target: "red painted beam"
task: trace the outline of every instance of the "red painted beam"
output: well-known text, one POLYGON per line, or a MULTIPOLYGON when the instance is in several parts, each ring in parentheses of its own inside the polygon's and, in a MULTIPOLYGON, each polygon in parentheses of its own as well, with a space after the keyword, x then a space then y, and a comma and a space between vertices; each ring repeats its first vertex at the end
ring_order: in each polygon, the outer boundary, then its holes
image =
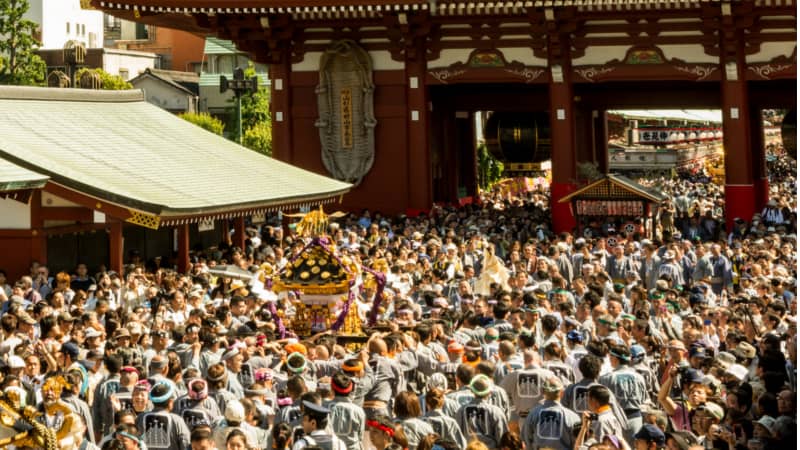
POLYGON ((41 209, 40 216, 41 220, 65 220, 83 222, 93 222, 93 212, 89 209, 82 207, 43 207, 41 209))

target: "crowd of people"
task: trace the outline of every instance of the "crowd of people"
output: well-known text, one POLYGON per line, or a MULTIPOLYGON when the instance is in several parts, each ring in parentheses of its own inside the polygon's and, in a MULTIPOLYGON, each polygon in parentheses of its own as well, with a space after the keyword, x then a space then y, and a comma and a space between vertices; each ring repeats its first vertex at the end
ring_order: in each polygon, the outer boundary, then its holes
MULTIPOLYGON (((389 217, 364 212, 331 223, 328 232, 341 254, 366 266, 388 268, 375 328, 366 328, 377 289, 364 286, 353 303, 368 334, 358 343, 339 341, 329 329, 312 336, 296 336, 290 324, 303 294, 256 289, 240 280, 211 275, 219 264, 233 264, 258 276, 266 267, 278 273, 296 258, 307 241, 285 226, 252 228, 244 248, 221 245, 212 252, 196 252, 187 274, 132 255, 124 274, 109 271, 93 274, 82 263, 72 272, 50 273, 44 265, 32 264, 30 275, 11 281, 0 271, 2 407, 36 412, 26 416, 55 431, 60 449, 195 450, 225 449, 428 450, 456 449, 651 450, 762 450, 776 444, 796 446, 797 303, 796 298, 796 189, 793 171, 772 180, 770 204, 756 216, 736 219, 734 230, 724 230, 722 188, 677 180, 657 180, 670 199, 661 207, 656 240, 638 236, 609 245, 604 231, 591 235, 550 232, 546 196, 538 193, 512 198, 486 193, 480 205, 434 209, 430 215, 389 217)), ((0 429, 36 432, 24 419, 6 421, 0 410, 0 429)))

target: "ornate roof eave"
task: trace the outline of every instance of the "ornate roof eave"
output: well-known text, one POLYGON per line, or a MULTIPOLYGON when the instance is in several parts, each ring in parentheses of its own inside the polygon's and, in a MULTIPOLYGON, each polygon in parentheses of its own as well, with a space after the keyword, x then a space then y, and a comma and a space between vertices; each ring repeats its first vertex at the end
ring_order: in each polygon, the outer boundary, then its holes
MULTIPOLYGON (((722 0, 623 0, 619 1, 605 0, 510 0, 485 1, 463 0, 444 0, 433 3, 425 0, 347 0, 343 3, 332 0, 281 0, 275 1, 173 0, 120 0, 116 1, 92 0, 94 6, 109 13, 130 13, 139 21, 147 22, 147 14, 179 15, 189 19, 184 25, 200 29, 190 16, 195 14, 216 15, 242 15, 291 14, 303 19, 310 19, 334 16, 338 18, 364 18, 387 12, 430 11, 435 15, 526 15, 529 9, 574 8, 580 11, 608 12, 615 11, 674 10, 697 9, 708 3, 722 3, 722 0)), ((774 7, 794 6, 796 0, 756 0, 757 4, 774 7)))
MULTIPOLYGON (((566 203, 604 184, 610 184, 615 187, 652 202, 661 202, 665 197, 659 193, 651 192, 644 187, 625 177, 613 174, 608 174, 602 178, 583 187, 559 199, 557 203, 566 203)), ((617 199, 608 199, 612 201, 617 199)))
MULTIPOLYGON (((100 194, 95 193, 91 194, 61 183, 50 181, 47 189, 56 195, 67 194, 68 199, 88 208, 104 212, 110 216, 122 221, 147 228, 154 229, 197 223, 209 220, 226 220, 241 217, 263 215, 269 213, 293 211, 301 209, 313 209, 323 205, 338 202, 348 190, 316 196, 310 196, 260 204, 242 205, 233 205, 227 208, 220 208, 192 213, 172 211, 164 211, 157 213, 136 208, 116 201, 100 194)), ((17 196, 18 192, 9 194, 17 196)))

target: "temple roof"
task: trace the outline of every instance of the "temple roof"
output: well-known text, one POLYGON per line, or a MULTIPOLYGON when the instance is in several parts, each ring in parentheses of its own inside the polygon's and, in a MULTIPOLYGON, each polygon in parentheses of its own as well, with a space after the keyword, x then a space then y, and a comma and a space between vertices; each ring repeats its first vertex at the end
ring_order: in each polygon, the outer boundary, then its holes
POLYGON ((31 189, 37 189, 43 187, 47 182, 49 178, 45 175, 32 171, 8 161, 0 159, 0 192, 4 192, 31 189))
POLYGON ((141 91, 102 91, 0 86, 0 162, 0 176, 6 173, 29 183, 49 178, 51 182, 128 209, 132 215, 141 214, 158 217, 162 225, 195 219, 262 213, 266 211, 330 203, 351 189, 351 185, 301 169, 265 156, 203 129, 146 102, 141 91))
POLYGON ((658 203, 668 198, 661 193, 640 184, 624 176, 616 174, 607 174, 602 178, 579 189, 558 200, 559 203, 564 203, 576 198, 587 198, 607 200, 630 199, 643 199, 653 202, 658 203))
MULTIPOLYGON (((698 7, 705 3, 721 3, 721 0, 688 1, 684 0, 508 0, 486 1, 462 0, 441 0, 434 2, 424 0, 236 0, 91 0, 94 6, 105 11, 134 11, 146 13, 176 14, 255 14, 278 13, 313 13, 323 8, 329 11, 349 11, 351 17, 357 17, 362 8, 369 11, 427 10, 434 7, 439 13, 471 14, 520 12, 527 8, 549 8, 572 7, 589 10, 635 9, 682 9, 698 7)), ((795 0, 757 0, 756 4, 763 3, 774 6, 792 6, 795 0)))

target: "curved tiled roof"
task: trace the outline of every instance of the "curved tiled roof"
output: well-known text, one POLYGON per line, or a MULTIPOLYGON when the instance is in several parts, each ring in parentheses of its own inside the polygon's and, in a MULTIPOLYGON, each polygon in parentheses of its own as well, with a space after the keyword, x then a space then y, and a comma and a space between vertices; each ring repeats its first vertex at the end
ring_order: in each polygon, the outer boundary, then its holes
POLYGON ((49 178, 55 183, 133 210, 159 216, 164 223, 172 218, 230 213, 234 211, 258 211, 286 205, 315 205, 330 201, 349 191, 351 185, 295 167, 252 151, 222 137, 204 130, 145 101, 141 91, 92 91, 88 90, 20 87, 0 87, 0 158, 23 169, 49 178))

